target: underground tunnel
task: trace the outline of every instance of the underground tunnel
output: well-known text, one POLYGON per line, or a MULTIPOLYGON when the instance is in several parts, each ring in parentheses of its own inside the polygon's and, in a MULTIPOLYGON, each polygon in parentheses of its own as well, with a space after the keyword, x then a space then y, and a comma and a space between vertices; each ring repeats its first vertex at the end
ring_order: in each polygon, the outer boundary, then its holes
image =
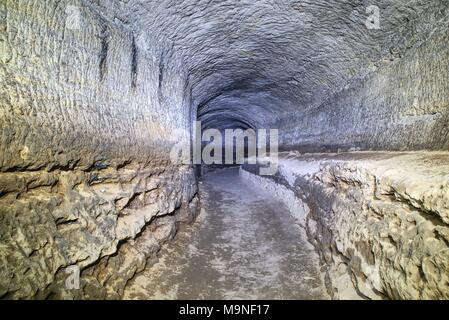
POLYGON ((219 0, 61 0, 0 0, 0 43, 0 298, 5 299, 145 299, 449 299, 449 0, 219 0), (242 132, 248 136, 237 136, 225 139, 228 132, 242 132), (239 142, 245 146, 239 157, 239 142))

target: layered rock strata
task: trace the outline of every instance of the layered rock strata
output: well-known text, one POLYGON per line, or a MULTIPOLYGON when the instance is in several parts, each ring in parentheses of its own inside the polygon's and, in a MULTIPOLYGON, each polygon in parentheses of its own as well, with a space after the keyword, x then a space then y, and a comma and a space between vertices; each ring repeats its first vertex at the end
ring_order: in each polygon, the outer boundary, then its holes
POLYGON ((195 216, 196 196, 196 179, 191 166, 172 163, 169 157, 171 148, 176 142, 173 132, 178 128, 190 132, 191 116, 189 92, 185 85, 186 73, 182 71, 182 61, 165 57, 163 44, 146 46, 144 37, 124 21, 117 17, 118 7, 86 1, 20 1, 1 1, 0 93, 0 297, 13 299, 94 297, 118 298, 127 280, 144 267, 146 259, 154 254, 165 241, 172 238, 180 222, 189 221, 195 216), (77 290, 76 281, 66 284, 67 278, 80 272, 80 286, 77 290))
POLYGON ((327 269, 328 286, 335 298, 354 298, 356 292, 359 297, 373 299, 449 299, 449 293, 449 155, 445 152, 421 153, 417 152, 397 153, 381 153, 363 152, 332 154, 304 154, 292 153, 281 153, 277 175, 260 177, 255 165, 243 165, 241 174, 268 188, 288 201, 290 209, 307 231, 310 240, 318 250, 327 269))
MULTIPOLYGON (((190 166, 177 165, 169 160, 170 152, 179 139, 195 137, 194 119, 201 120, 204 128, 279 128, 280 147, 289 150, 335 151, 339 149, 382 150, 447 150, 449 141, 448 110, 448 65, 447 0, 379 0, 380 27, 372 30, 366 24, 372 1, 334 0, 299 1, 121 0, 5 0, 0 4, 0 298, 23 298, 120 297, 127 280, 139 271, 162 243, 172 237, 179 221, 190 221, 195 214, 196 179, 190 166), (67 269, 81 271, 81 289, 67 290, 67 269)), ((439 270, 443 260, 436 259, 426 266, 424 256, 418 256, 421 265, 412 261, 408 268, 404 261, 384 264, 382 268, 392 267, 389 277, 402 268, 406 269, 395 280, 381 279, 379 286, 366 269, 356 278, 362 296, 415 297, 445 297, 444 276, 439 270), (411 290, 407 284, 416 278, 416 285, 411 290)), ((308 204, 310 211, 316 206, 317 238, 326 260, 346 257, 350 261, 361 245, 351 241, 338 247, 328 235, 333 224, 326 224, 332 197, 324 192, 308 204)), ((407 200, 407 194, 385 193, 376 203, 392 202, 388 220, 397 224, 401 210, 415 210, 425 218, 443 212, 433 207, 417 209, 424 200, 407 200)), ((445 238, 447 221, 431 217, 437 249, 445 238)), ((402 252, 396 241, 409 235, 406 223, 392 239, 392 247, 402 252)), ((354 193, 367 193, 365 177, 360 182, 348 182, 354 193)), ((359 212, 362 196, 350 196, 358 201, 345 200, 349 211, 359 212)), ((356 214, 353 221, 345 221, 348 230, 369 224, 356 214)), ((323 173, 323 179, 343 190, 345 181, 323 173)), ((416 172, 434 172, 434 161, 430 160, 416 172)), ((421 188, 419 180, 405 180, 404 188, 421 188)), ((422 188, 429 186, 428 177, 422 173, 422 188)), ((444 193, 437 202, 444 205, 449 197, 444 193)), ((313 193, 327 187, 325 181, 313 193)), ((347 177, 349 170, 338 168, 347 177)), ((417 244, 420 250, 428 245, 417 244)))
POLYGON ((180 223, 191 223, 196 216, 198 201, 193 171, 188 167, 174 167, 165 162, 150 165, 131 163, 119 168, 107 168, 87 171, 77 170, 64 171, 58 170, 0 174, 0 209, 2 245, 0 295, 5 298, 119 298, 126 282, 145 267, 147 259, 155 255, 163 243, 174 236, 180 223), (76 267, 81 277, 80 288, 70 287, 67 281, 76 267))

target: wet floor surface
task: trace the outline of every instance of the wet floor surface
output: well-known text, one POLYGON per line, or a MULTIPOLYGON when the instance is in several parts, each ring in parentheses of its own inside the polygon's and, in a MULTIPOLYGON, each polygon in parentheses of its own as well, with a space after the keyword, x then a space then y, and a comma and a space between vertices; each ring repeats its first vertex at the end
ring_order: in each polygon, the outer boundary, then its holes
POLYGON ((124 294, 124 299, 328 299, 319 270, 317 256, 312 247, 305 239, 304 232, 295 222, 282 202, 240 177, 237 169, 227 169, 204 175, 200 188, 203 209, 198 222, 179 233, 174 241, 164 246, 157 261, 150 263, 145 270, 130 281, 124 294))

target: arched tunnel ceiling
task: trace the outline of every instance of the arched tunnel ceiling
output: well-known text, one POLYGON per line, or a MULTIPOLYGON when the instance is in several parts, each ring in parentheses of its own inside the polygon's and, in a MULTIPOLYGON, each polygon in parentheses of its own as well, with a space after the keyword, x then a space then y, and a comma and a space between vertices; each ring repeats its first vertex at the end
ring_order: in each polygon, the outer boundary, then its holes
POLYGON ((439 14, 443 15, 448 6, 448 0, 429 1, 425 0, 309 0, 305 1, 271 0, 216 0, 179 0, 173 1, 132 0, 120 4, 128 11, 124 16, 120 7, 121 20, 131 23, 134 30, 141 30, 148 39, 154 39, 165 44, 162 59, 169 59, 174 53, 181 58, 189 76, 189 83, 192 95, 192 107, 198 107, 198 117, 206 127, 217 126, 232 126, 234 119, 236 125, 259 127, 291 113, 301 113, 320 105, 323 99, 345 87, 351 79, 360 78, 391 60, 398 59, 406 49, 423 41, 431 31, 428 27, 428 22, 438 20, 439 14), (381 30, 370 30, 364 25, 368 15, 365 8, 374 4, 380 8, 381 30))

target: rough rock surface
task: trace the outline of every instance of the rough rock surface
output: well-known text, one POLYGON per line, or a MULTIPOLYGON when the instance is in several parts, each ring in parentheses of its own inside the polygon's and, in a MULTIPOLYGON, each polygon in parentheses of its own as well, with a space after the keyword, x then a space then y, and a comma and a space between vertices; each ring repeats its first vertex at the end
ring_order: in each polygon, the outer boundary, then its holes
MULTIPOLYGON (((380 0, 375 2, 380 10, 380 29, 366 29, 367 9, 372 0, 278 0, 228 0, 224 1, 198 0, 163 1, 159 0, 1 0, 0 8, 0 297, 13 298, 120 296, 127 279, 143 268, 146 259, 162 243, 173 236, 179 219, 188 221, 194 216, 196 181, 192 167, 170 163, 169 152, 179 137, 173 134, 180 128, 187 136, 196 133, 191 121, 201 119, 204 127, 229 128, 279 128, 281 147, 319 150, 350 149, 417 150, 447 150, 449 141, 448 110, 448 0, 380 0), (62 291, 65 268, 72 265, 81 267, 84 289, 77 293, 62 291)), ((445 235, 444 224, 437 231, 445 235)), ((421 202, 410 200, 414 207, 421 202)))
MULTIPOLYGON (((310 238, 320 253, 324 264, 328 266, 327 276, 335 298, 354 298, 354 289, 347 286, 350 282, 360 297, 375 299, 383 298, 402 299, 449 299, 449 154, 445 152, 421 153, 384 153, 356 152, 336 154, 313 154, 283 153, 280 158, 278 175, 263 178, 252 174, 246 174, 249 178, 274 190, 280 190, 273 185, 280 185, 296 195, 294 214, 306 227, 310 238)), ((255 173, 256 166, 245 165, 244 170, 255 173)))
POLYGON ((123 17, 150 38, 156 38, 158 42, 168 41, 171 50, 182 58, 189 73, 193 106, 198 108, 198 116, 204 126, 213 128, 234 127, 278 128, 282 131, 281 143, 286 148, 321 150, 348 148, 388 150, 429 149, 436 150, 449 147, 448 114, 449 87, 445 75, 449 73, 448 52, 448 32, 449 8, 447 0, 428 1, 424 0, 335 0, 300 1, 296 0, 263 1, 243 0, 212 1, 208 0, 184 0, 173 2, 154 0, 134 0, 125 7, 130 11, 123 17), (374 4, 380 9, 380 29, 370 29, 366 27, 368 7, 374 4))
POLYGON ((445 78, 449 71, 449 42, 448 23, 446 22, 440 31, 436 26, 433 34, 424 42, 393 58, 388 62, 362 78, 356 77, 342 90, 328 96, 317 106, 311 107, 305 112, 300 112, 283 118, 276 125, 283 131, 280 140, 283 150, 298 149, 304 152, 314 152, 346 150, 392 150, 396 151, 409 150, 449 150, 449 85, 445 78))
POLYGON ((90 2, 50 1, 1 1, 0 128, 0 298, 29 298, 118 297, 127 280, 144 267, 146 258, 154 253, 164 241, 172 237, 180 220, 190 221, 195 214, 196 179, 192 167, 172 164, 169 159, 169 151, 174 142, 171 133, 178 128, 190 130, 190 106, 182 78, 179 61, 154 61, 148 50, 144 50, 133 30, 122 21, 113 18, 113 7, 103 7, 102 11, 90 2), (67 267, 81 268, 81 290, 66 290, 67 267))
MULTIPOLYGON (((448 86, 445 75, 449 72, 447 27, 449 12, 448 0, 380 0, 375 2, 380 14, 380 29, 367 29, 369 0, 321 0, 309 1, 287 0, 274 1, 230 0, 222 1, 196 0, 168 1, 150 0, 48 1, 21 1, 2 2, 4 47, 2 75, 7 81, 6 86, 24 90, 33 86, 32 96, 44 92, 83 93, 82 97, 67 97, 46 105, 62 104, 61 109, 74 122, 82 118, 72 115, 66 106, 81 100, 87 121, 95 123, 97 118, 86 100, 95 98, 97 106, 107 102, 106 110, 125 123, 118 127, 111 118, 109 124, 93 131, 111 131, 117 136, 126 135, 132 145, 141 128, 156 123, 153 133, 171 128, 175 122, 181 128, 187 128, 197 115, 206 127, 278 127, 284 131, 280 141, 287 148, 331 149, 339 148, 386 149, 439 149, 448 147, 448 86), (81 30, 69 30, 66 22, 68 5, 79 6, 84 23, 81 30), (131 108, 134 123, 126 122, 131 108), (56 70, 48 80, 48 69, 56 70), (164 112, 163 116, 156 117, 155 112, 164 112), (151 100, 151 111, 141 105, 149 105, 151 100), (45 90, 56 85, 58 90, 45 90)), ((26 95, 18 94, 9 102, 15 105, 41 104, 40 100, 29 102, 26 95)), ((45 141, 51 141, 54 132, 50 119, 45 141)), ((73 151, 86 144, 72 144, 73 151)), ((106 143, 95 143, 106 150, 106 143)), ((51 99, 46 93, 41 99, 51 99)), ((106 140, 113 143, 115 136, 106 140)))
POLYGON ((202 208, 199 223, 180 234, 176 241, 164 247, 159 258, 143 272, 130 281, 125 290, 124 297, 128 299, 308 299, 329 299, 319 264, 319 257, 313 246, 308 242, 303 228, 299 227, 281 200, 274 198, 259 188, 252 188, 252 184, 239 176, 239 169, 235 167, 213 171, 203 176, 199 188, 202 208))
POLYGON ((195 216, 197 204, 195 178, 189 167, 173 168, 163 162, 158 166, 153 161, 151 167, 132 164, 116 169, 109 168, 89 171, 43 171, 15 173, 1 173, 0 178, 1 266, 0 295, 6 298, 68 298, 72 297, 103 298, 118 297, 126 282, 145 266, 146 259, 159 250, 162 243, 173 236, 179 222, 191 222, 195 216), (65 269, 70 266, 78 266, 82 272, 81 290, 66 290, 65 283, 68 276, 65 269), (97 285, 95 296, 89 287, 97 285), (101 297, 101 287, 106 291, 101 297), (181 184, 172 184, 177 180, 181 184))

